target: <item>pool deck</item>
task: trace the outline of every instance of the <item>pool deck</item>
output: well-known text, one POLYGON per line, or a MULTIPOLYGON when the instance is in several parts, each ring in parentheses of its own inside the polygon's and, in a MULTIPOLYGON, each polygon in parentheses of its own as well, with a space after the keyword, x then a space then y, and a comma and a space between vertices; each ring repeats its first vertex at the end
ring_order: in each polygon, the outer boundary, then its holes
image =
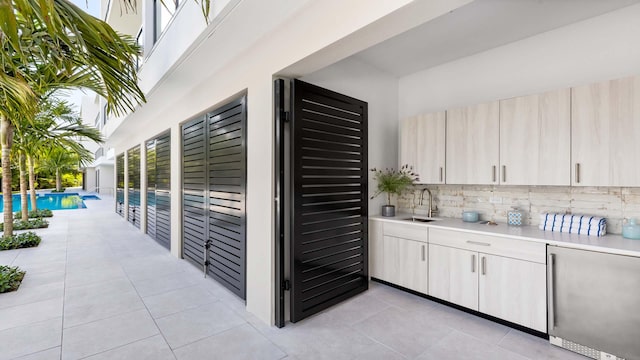
POLYGON ((28 272, 18 291, 0 295, 0 359, 154 359, 423 359, 586 359, 580 356, 552 346, 547 341, 380 284, 372 283, 369 291, 308 319, 279 329, 267 325, 245 310, 244 302, 209 278, 205 279, 196 267, 173 256, 114 212, 113 198, 103 196, 103 200, 86 200, 87 209, 55 211, 49 228, 37 230, 44 240, 37 248, 0 251, 0 264, 17 265, 28 272))

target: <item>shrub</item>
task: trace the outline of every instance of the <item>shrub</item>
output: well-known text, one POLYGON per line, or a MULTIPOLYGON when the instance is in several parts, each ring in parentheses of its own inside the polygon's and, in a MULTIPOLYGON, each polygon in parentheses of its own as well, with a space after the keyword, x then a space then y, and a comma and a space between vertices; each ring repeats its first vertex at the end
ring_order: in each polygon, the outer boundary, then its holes
POLYGON ((25 272, 20 270, 18 267, 13 267, 0 265, 0 293, 8 292, 17 290, 23 278, 24 278, 25 272))
POLYGON ((49 192, 54 193, 64 193, 66 189, 67 188, 63 188, 59 191, 55 189, 53 189, 49 192))
POLYGON ((33 232, 27 232, 11 236, 2 236, 0 239, 0 250, 8 250, 13 249, 33 247, 38 246, 41 241, 40 236, 33 232))
MULTIPOLYGON (((49 209, 36 209, 38 210, 33 210, 28 212, 28 218, 32 218, 53 217, 53 212, 49 209)), ((20 218, 22 215, 20 211, 16 211, 14 215, 15 218, 20 218)))
MULTIPOLYGON (((47 228, 49 224, 47 221, 41 218, 33 218, 35 219, 30 219, 26 221, 18 220, 14 221, 14 230, 22 230, 42 228, 47 228)), ((0 223, 0 231, 4 231, 4 223, 0 223)))

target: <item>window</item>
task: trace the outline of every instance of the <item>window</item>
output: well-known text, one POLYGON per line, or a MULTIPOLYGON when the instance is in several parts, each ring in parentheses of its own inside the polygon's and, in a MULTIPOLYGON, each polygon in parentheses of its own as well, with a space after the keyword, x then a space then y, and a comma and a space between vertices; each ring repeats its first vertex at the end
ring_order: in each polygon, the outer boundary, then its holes
POLYGON ((143 59, 144 55, 144 46, 143 41, 144 43, 143 32, 143 27, 141 27, 137 34, 136 39, 136 43, 139 45, 140 49, 140 53, 136 58, 136 69, 139 69, 142 64, 143 59))
POLYGON ((107 122, 108 118, 107 113, 107 104, 104 104, 102 114, 102 125, 104 126, 107 122))
POLYGON ((154 32, 154 42, 157 41, 161 34, 164 30, 178 7, 179 0, 154 0, 154 23, 155 27, 154 32))

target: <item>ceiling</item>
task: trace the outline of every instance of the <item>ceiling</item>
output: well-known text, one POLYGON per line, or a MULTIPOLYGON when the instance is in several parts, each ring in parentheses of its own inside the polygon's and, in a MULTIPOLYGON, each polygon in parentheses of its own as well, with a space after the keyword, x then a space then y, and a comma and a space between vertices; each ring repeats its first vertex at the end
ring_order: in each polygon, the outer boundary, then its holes
POLYGON ((522 39, 640 2, 639 0, 476 0, 471 3, 354 55, 357 58, 391 74, 401 77, 448 62, 522 39))

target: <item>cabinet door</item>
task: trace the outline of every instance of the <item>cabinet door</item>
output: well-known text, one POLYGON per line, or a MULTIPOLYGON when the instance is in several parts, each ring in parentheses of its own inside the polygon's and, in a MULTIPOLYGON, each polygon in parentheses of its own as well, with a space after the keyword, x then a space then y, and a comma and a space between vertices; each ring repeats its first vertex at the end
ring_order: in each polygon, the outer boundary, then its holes
POLYGON ((487 314, 543 332, 547 332, 546 309, 546 265, 532 262, 485 254, 480 253, 479 302, 479 311, 487 314))
POLYGON ((392 236, 385 235, 383 238, 383 266, 381 279, 388 282, 400 285, 402 276, 401 276, 403 264, 401 262, 401 257, 399 243, 400 239, 392 236))
POLYGON ((398 168, 406 164, 413 167, 413 169, 417 169, 418 165, 417 154, 417 117, 411 117, 400 122, 399 141, 399 161, 398 168))
POLYGON ((428 294, 428 244, 421 242, 403 239, 399 239, 399 255, 401 269, 400 274, 400 280, 399 285, 418 292, 428 294))
POLYGON ((383 279, 383 273, 382 273, 384 264, 383 259, 384 250, 383 245, 383 223, 380 221, 369 221, 369 275, 374 278, 383 279))
POLYGON ((508 185, 570 185, 570 168, 571 164, 570 133, 570 88, 533 95, 518 97, 500 101, 500 183, 508 185))
POLYGON ((499 103, 496 101, 477 105, 449 110, 447 110, 446 131, 446 161, 448 165, 446 173, 446 183, 451 184, 498 184, 499 148, 499 103))
POLYGON ((478 310, 478 253, 439 245, 429 244, 429 295, 466 307, 474 310, 478 310))
POLYGON ((640 182, 640 168, 632 163, 635 156, 640 153, 640 142, 636 140, 640 137, 640 76, 636 76, 572 88, 572 186, 638 186, 640 182))
POLYGON ((399 238, 390 236, 383 236, 384 264, 382 274, 382 279, 389 282, 418 292, 427 293, 428 285, 428 254, 427 243, 399 238))
POLYGON ((445 111, 439 112, 421 115, 417 117, 417 144, 416 165, 415 170, 419 177, 419 183, 428 184, 445 184, 445 140, 446 136, 445 131, 445 111))

